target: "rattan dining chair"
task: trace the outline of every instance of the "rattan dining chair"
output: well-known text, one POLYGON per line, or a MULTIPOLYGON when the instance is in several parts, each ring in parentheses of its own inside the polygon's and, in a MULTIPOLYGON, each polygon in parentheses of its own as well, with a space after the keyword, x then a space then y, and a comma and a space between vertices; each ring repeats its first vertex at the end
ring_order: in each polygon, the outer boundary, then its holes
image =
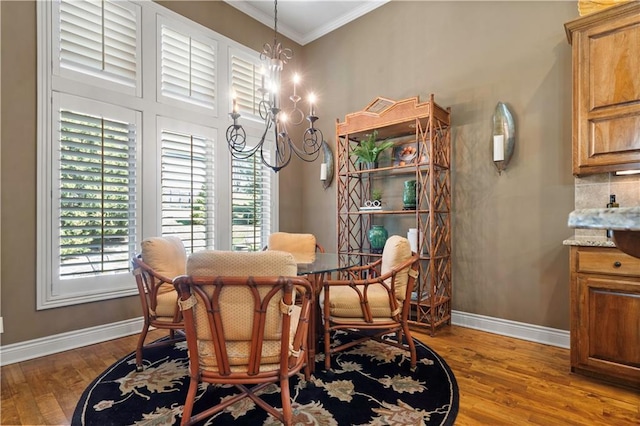
POLYGON ((143 240, 141 244, 141 252, 132 259, 132 272, 135 277, 141 303, 144 323, 136 348, 136 371, 143 371, 143 349, 156 346, 160 346, 172 344, 185 338, 183 331, 184 325, 177 302, 178 296, 172 282, 175 277, 185 273, 187 256, 182 241, 173 235, 165 237, 153 237, 143 240), (150 327, 169 330, 169 339, 158 341, 145 346, 144 343, 150 327))
POLYGON ((284 251, 292 254, 298 264, 311 263, 314 261, 316 252, 325 253, 324 247, 317 243, 315 235, 306 233, 298 233, 276 232, 269 235, 268 244, 263 250, 271 250, 284 251))
POLYGON ((419 256, 411 251, 409 242, 406 238, 395 235, 388 238, 385 244, 381 258, 367 265, 351 267, 340 272, 340 279, 328 279, 324 281, 320 301, 323 310, 325 367, 328 371, 331 367, 331 356, 338 352, 360 344, 371 339, 409 351, 411 368, 415 368, 417 361, 416 350, 408 324, 411 296, 419 271, 419 256), (338 330, 358 335, 356 339, 345 343, 331 341, 332 333, 338 330))
POLYGON ((312 290, 309 282, 303 277, 296 276, 297 265, 292 254, 278 251, 242 252, 202 251, 190 255, 187 264, 187 275, 175 279, 174 284, 178 290, 186 331, 190 365, 190 383, 183 411, 182 425, 193 424, 211 416, 247 396, 286 426, 291 424, 293 415, 290 397, 289 378, 304 368, 306 378, 309 378, 306 347, 312 290), (235 386, 240 392, 194 415, 193 408, 200 383, 226 384, 235 386), (280 385, 282 411, 268 404, 259 396, 260 390, 273 383, 280 385))

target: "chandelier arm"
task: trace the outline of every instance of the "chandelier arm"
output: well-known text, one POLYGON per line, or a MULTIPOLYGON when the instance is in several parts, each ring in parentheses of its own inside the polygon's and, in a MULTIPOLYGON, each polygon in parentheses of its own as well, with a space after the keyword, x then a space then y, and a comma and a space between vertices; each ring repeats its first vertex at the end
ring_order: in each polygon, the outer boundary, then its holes
POLYGON ((231 152, 231 154, 232 158, 240 160, 246 160, 255 155, 256 150, 255 148, 247 151, 237 152, 231 152))
POLYGON ((304 112, 299 108, 297 106, 297 102, 292 101, 293 105, 291 108, 286 109, 282 110, 287 114, 289 122, 295 126, 302 124, 305 118, 304 112))
MULTIPOLYGON (((273 124, 272 120, 265 120, 265 129, 261 137, 260 142, 256 146, 254 152, 258 150, 260 151, 260 155, 261 161, 265 166, 270 168, 277 172, 276 168, 272 165, 267 162, 266 158, 264 154, 264 145, 266 140, 267 134, 273 124)), ((274 130, 277 129, 277 126, 274 126, 274 130)))
POLYGON ((323 137, 322 132, 318 129, 311 127, 305 130, 301 149, 291 142, 290 148, 300 160, 307 162, 314 162, 319 156, 320 151, 322 147, 323 137))
POLYGON ((235 157, 238 154, 243 153, 246 146, 246 133, 241 125, 233 124, 227 128, 226 134, 226 138, 231 155, 235 157))
POLYGON ((261 150, 261 156, 264 164, 269 167, 277 173, 278 171, 287 166, 290 162, 292 157, 291 152, 291 142, 286 132, 279 132, 277 124, 274 128, 274 143, 275 147, 274 151, 274 164, 268 164, 265 159, 263 152, 261 150))
POLYGON ((259 103, 258 109, 260 118, 266 121, 266 120, 270 120, 270 114, 271 106, 269 102, 263 99, 259 103))

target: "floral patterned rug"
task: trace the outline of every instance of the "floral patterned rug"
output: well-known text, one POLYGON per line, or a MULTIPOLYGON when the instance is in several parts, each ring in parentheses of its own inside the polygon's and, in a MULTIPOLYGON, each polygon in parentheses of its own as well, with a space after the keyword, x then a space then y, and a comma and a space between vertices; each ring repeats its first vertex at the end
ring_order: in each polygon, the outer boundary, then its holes
MULTIPOLYGON (((453 425, 458 411, 459 394, 456 379, 444 360, 427 346, 416 340, 418 355, 418 367, 413 373, 410 369, 408 353, 390 346, 371 341, 338 354, 332 358, 333 372, 324 371, 324 354, 316 356, 316 371, 308 384, 302 374, 290 379, 294 424, 307 425, 453 425)), ((189 381, 186 343, 145 350, 145 371, 135 372, 135 352, 129 355, 109 368, 85 390, 74 412, 71 425, 179 425, 189 381)), ((218 424, 275 425, 281 424, 247 397, 203 422, 202 425, 218 424)), ((196 413, 220 400, 236 393, 234 386, 200 385, 194 411, 196 413)), ((280 408, 279 385, 271 385, 261 395, 269 403, 280 408)), ((335 337, 346 341, 346 335, 342 334, 335 337)))

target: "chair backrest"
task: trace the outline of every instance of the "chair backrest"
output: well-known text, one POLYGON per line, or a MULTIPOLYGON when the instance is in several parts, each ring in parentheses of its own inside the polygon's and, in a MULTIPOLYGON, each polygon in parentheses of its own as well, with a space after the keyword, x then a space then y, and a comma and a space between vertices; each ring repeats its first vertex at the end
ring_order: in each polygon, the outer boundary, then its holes
MULTIPOLYGON (((194 295, 193 320, 200 368, 224 374, 231 372, 242 372, 281 368, 280 363, 282 350, 289 350, 298 329, 300 307, 292 307, 290 316, 283 316, 283 306, 292 306, 294 295, 293 285, 308 283, 304 278, 297 277, 297 264, 292 254, 280 251, 240 252, 206 250, 190 254, 187 263, 187 277, 180 277, 174 281, 180 292, 181 299, 185 300, 183 283, 190 287, 189 292, 194 295), (264 319, 260 316, 259 312, 264 312, 264 319), (283 338, 289 341, 283 346, 283 338)), ((185 314, 188 340, 190 333, 190 316, 185 314)))
MULTIPOLYGON (((381 275, 386 274, 397 266, 402 264, 412 257, 412 253, 410 243, 408 239, 397 235, 392 235, 387 240, 383 249, 382 260, 380 269, 381 275)), ((398 300, 404 300, 406 296, 406 288, 409 276, 410 265, 397 273, 395 277, 395 295, 398 300)), ((388 278, 385 282, 389 285, 392 278, 388 278)))
MULTIPOLYGON (((316 241, 316 237, 312 234, 277 232, 269 235, 268 242, 268 250, 284 251, 293 254, 294 257, 297 263, 312 263, 315 259, 315 254, 318 246, 316 241)), ((319 251, 323 251, 321 247, 319 251)))
POLYGON ((185 274, 187 258, 185 249, 183 243, 178 237, 171 236, 165 237, 151 237, 142 241, 141 246, 141 257, 143 262, 148 266, 157 274, 169 279, 169 283, 163 283, 158 290, 159 294, 175 290, 170 281, 177 276, 185 274))
POLYGON ((235 276, 239 277, 252 276, 297 276, 297 265, 293 256, 288 253, 274 253, 270 251, 256 252, 247 252, 212 250, 203 250, 190 255, 187 261, 186 271, 188 275, 197 276, 235 276))

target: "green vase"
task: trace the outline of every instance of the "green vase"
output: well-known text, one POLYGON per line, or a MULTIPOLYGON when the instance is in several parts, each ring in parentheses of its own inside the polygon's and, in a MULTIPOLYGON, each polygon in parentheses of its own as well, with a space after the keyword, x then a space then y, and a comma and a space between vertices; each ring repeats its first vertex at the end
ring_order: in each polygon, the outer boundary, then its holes
POLYGON ((403 209, 408 210, 412 210, 416 209, 416 180, 409 180, 404 182, 403 197, 403 209))
POLYGON ((388 232, 383 225, 373 225, 368 231, 368 237, 372 253, 382 253, 385 244, 388 237, 388 232))

